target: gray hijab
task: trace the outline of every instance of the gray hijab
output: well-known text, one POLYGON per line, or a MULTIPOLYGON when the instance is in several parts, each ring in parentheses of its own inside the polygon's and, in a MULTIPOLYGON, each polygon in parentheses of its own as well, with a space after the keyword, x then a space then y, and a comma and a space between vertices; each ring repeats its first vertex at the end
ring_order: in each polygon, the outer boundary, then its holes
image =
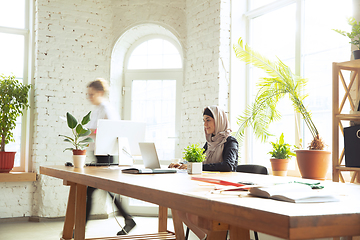
POLYGON ((205 133, 207 144, 206 156, 206 160, 203 164, 218 163, 223 161, 222 155, 224 147, 224 143, 226 142, 228 136, 230 136, 231 130, 229 127, 229 123, 226 115, 224 111, 217 106, 209 106, 204 108, 204 112, 207 107, 211 112, 215 122, 215 130, 213 134, 207 134, 205 133))

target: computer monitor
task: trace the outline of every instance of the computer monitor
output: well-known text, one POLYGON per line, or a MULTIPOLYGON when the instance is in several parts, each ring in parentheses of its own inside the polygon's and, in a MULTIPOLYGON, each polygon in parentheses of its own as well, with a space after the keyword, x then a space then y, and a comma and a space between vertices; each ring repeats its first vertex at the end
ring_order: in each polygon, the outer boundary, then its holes
POLYGON ((96 136, 95 147, 95 155, 105 156, 108 155, 118 156, 119 152, 118 138, 127 138, 132 156, 140 156, 141 154, 139 146, 139 142, 144 142, 145 136, 146 122, 139 122, 124 120, 110 120, 102 119, 98 120, 96 136))

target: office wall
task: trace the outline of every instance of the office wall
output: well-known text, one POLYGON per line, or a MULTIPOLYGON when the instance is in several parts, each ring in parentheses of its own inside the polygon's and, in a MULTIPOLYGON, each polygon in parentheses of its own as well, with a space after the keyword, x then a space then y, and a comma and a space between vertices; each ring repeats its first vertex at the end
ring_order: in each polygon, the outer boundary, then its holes
MULTIPOLYGON (((121 35, 131 28, 140 24, 149 23, 161 25, 178 37, 184 49, 185 75, 183 85, 181 119, 182 130, 180 142, 182 148, 189 144, 204 141, 202 122, 202 110, 205 105, 220 104, 227 109, 227 85, 222 87, 227 80, 228 65, 229 30, 221 31, 222 26, 228 29, 230 2, 217 0, 205 1, 174 1, 170 0, 138 1, 108 0, 36 0, 34 4, 35 23, 34 68, 34 76, 32 80, 34 85, 34 106, 32 106, 33 126, 31 152, 31 160, 34 171, 39 172, 39 166, 62 164, 71 160, 72 152, 62 152, 68 146, 57 134, 70 134, 65 122, 60 119, 68 111, 80 118, 93 108, 86 98, 86 84, 97 77, 103 77, 109 79, 112 48, 121 35)), ((11 218, 31 216, 46 217, 64 217, 68 194, 68 187, 64 186, 61 180, 45 176, 39 175, 37 182, 25 183, 0 183, 0 218, 11 218)), ((96 204, 94 213, 102 214, 106 211, 100 204, 96 204)), ((104 201, 104 194, 99 194, 95 202, 104 201)))
MULTIPOLYGON (((58 164, 62 165, 67 161, 71 161, 72 152, 62 152, 68 146, 57 134, 70 134, 65 122, 60 119, 68 111, 80 118, 93 108, 86 98, 86 84, 97 77, 109 78, 111 54, 113 46, 120 36, 129 28, 147 22, 162 25, 179 36, 179 41, 184 42, 186 34, 185 9, 185 1, 135 1, 103 0, 38 0, 34 2, 35 25, 34 78, 32 79, 34 86, 34 106, 32 107, 33 127, 31 151, 31 160, 34 171, 39 172, 39 166, 58 164)), ((55 217, 64 216, 68 194, 68 187, 64 186, 61 180, 45 176, 39 175, 37 181, 32 183, 0 183, 0 218, 11 218, 31 216, 45 217, 55 217)), ((96 204, 94 213, 100 214, 107 210, 100 204, 96 204)), ((99 194, 95 202, 104 201, 104 195, 99 194)))
POLYGON ((180 146, 182 149, 190 144, 196 143, 205 144, 202 116, 203 108, 209 105, 219 105, 227 111, 228 89, 228 76, 230 37, 230 1, 206 0, 196 1, 186 0, 187 16, 186 14, 187 30, 185 68, 185 77, 183 86, 182 105, 181 113, 182 119, 180 138, 180 146), (221 30, 222 28, 227 30, 221 30))

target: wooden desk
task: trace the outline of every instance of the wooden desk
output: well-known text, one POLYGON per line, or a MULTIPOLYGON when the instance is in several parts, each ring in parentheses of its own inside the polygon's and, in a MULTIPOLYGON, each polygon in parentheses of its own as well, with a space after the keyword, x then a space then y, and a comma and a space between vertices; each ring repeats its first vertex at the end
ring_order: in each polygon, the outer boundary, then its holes
MULTIPOLYGON (((75 209, 71 209, 67 212, 66 219, 72 218, 71 210, 76 211, 76 218, 75 239, 84 239, 85 231, 85 201, 86 185, 153 203, 163 207, 187 212, 230 225, 231 232, 235 233, 231 239, 240 239, 244 229, 248 229, 287 239, 303 239, 348 236, 360 236, 360 185, 328 182, 324 182, 325 188, 339 194, 341 202, 302 204, 297 204, 252 197, 225 197, 201 198, 193 196, 188 192, 206 191, 210 188, 191 180, 191 176, 185 173, 170 174, 140 175, 122 174, 120 169, 113 169, 90 167, 79 169, 62 166, 52 166, 48 167, 40 167, 40 173, 62 179, 74 186, 70 192, 68 206, 76 201, 75 209)), ((289 178, 241 173, 220 173, 218 174, 207 174, 208 177, 237 182, 242 181, 250 181, 258 183, 288 181, 292 179, 289 178)), ((165 219, 161 219, 160 226, 166 229, 165 219)), ((183 239, 183 233, 177 233, 177 239, 183 239)), ((65 222, 64 231, 67 226, 65 222)))

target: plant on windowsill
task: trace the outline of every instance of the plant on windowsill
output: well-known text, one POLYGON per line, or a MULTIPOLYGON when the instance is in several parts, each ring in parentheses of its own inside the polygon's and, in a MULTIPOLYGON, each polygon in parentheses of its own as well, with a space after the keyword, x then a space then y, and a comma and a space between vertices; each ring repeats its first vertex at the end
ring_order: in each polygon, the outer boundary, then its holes
POLYGON ((270 153, 272 158, 270 159, 272 168, 273 175, 276 176, 286 176, 287 174, 287 169, 289 160, 292 156, 296 156, 296 154, 292 151, 291 146, 290 144, 285 143, 284 138, 284 134, 282 133, 278 141, 279 142, 271 142, 272 147, 272 151, 268 152, 270 153))
POLYGON ((187 170, 189 174, 201 174, 202 172, 202 162, 205 161, 206 154, 204 153, 204 149, 199 146, 199 144, 193 144, 189 146, 187 146, 184 150, 184 155, 183 159, 187 161, 187 170))
POLYGON ((353 51, 354 60, 355 59, 360 59, 360 22, 358 22, 352 17, 351 17, 346 20, 348 20, 348 24, 352 27, 352 31, 350 32, 343 31, 338 29, 332 29, 336 32, 340 34, 349 38, 350 38, 350 42, 349 43, 354 45, 355 47, 356 45, 357 50, 353 51))
POLYGON ((18 81, 14 75, 6 76, 2 73, 0 76, 0 133, 1 137, 0 142, 1 146, 0 153, 0 172, 4 172, 7 173, 11 171, 14 165, 14 161, 16 152, 5 152, 5 145, 11 142, 15 142, 12 131, 16 128, 16 121, 18 117, 23 115, 24 110, 25 110, 29 107, 28 98, 28 93, 32 85, 27 85, 22 83, 18 81))
POLYGON ((313 138, 309 146, 309 150, 295 150, 299 167, 302 177, 309 178, 324 179, 330 162, 330 152, 323 150, 325 145, 320 137, 317 129, 311 118, 311 113, 306 108, 303 102, 306 96, 301 94, 301 90, 305 87, 306 83, 305 79, 292 73, 291 69, 279 59, 276 61, 271 61, 253 50, 247 45, 244 46, 242 38, 233 47, 236 55, 240 60, 245 62, 265 71, 268 76, 259 79, 257 85, 259 89, 255 98, 254 103, 248 106, 243 115, 238 118, 238 122, 239 128, 235 135, 241 145, 246 127, 252 127, 254 132, 255 137, 265 142, 271 134, 268 129, 270 124, 274 121, 278 120, 282 117, 276 108, 278 101, 286 96, 288 96, 292 102, 294 109, 301 115, 313 138), (305 160, 303 160, 303 154, 305 154, 305 160), (308 168, 307 163, 311 164, 308 168), (316 159, 312 159, 315 155, 316 159))
POLYGON ((72 150, 73 154, 73 159, 75 167, 83 167, 85 163, 86 153, 86 149, 89 145, 90 142, 94 142, 94 141, 91 137, 87 137, 91 134, 91 130, 84 127, 90 120, 90 117, 91 111, 86 115, 85 115, 80 123, 78 123, 77 119, 72 115, 71 115, 68 111, 66 115, 67 117, 67 124, 68 126, 71 130, 73 134, 73 138, 65 135, 60 135, 58 136, 64 137, 64 141, 70 143, 74 146, 70 148, 66 148, 64 151, 68 150, 72 150))

